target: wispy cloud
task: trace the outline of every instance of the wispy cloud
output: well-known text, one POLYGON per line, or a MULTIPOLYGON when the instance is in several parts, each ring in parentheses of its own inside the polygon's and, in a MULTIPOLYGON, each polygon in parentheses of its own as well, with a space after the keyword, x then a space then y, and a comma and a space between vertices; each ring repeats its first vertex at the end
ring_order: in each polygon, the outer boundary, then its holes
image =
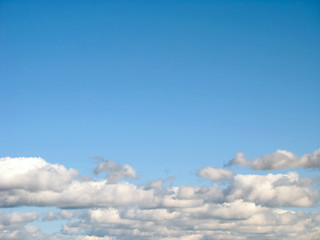
POLYGON ((300 168, 320 168, 320 149, 319 149, 310 154, 305 154, 300 158, 296 155, 291 152, 284 150, 278 150, 274 153, 264 155, 253 160, 246 159, 244 153, 238 152, 235 157, 231 161, 230 160, 226 166, 239 165, 243 166, 247 166, 255 170, 272 170, 277 169, 300 168))
POLYGON ((74 213, 66 210, 61 210, 61 211, 57 213, 51 210, 52 211, 48 211, 45 216, 42 220, 43 221, 50 221, 62 219, 66 219, 69 220, 73 218, 74 217, 74 213))
POLYGON ((108 160, 102 160, 98 166, 94 169, 94 174, 98 174, 102 172, 106 172, 106 178, 109 184, 110 183, 116 183, 125 178, 128 179, 137 179, 136 172, 134 168, 129 165, 125 164, 123 166, 116 162, 108 160))
POLYGON ((216 181, 221 180, 229 179, 233 177, 233 171, 219 168, 207 167, 203 168, 202 168, 198 171, 197 175, 205 179, 210 180, 216 181))

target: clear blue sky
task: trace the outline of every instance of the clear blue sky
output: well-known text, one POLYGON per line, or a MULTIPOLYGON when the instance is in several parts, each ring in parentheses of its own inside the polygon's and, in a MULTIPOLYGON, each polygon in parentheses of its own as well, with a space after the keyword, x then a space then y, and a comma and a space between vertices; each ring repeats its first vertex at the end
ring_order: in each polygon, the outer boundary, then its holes
POLYGON ((99 156, 122 163, 128 163, 137 169, 138 175, 144 181, 165 176, 176 176, 179 183, 190 184, 195 180, 194 172, 205 165, 221 166, 232 158, 238 150, 253 158, 282 148, 298 154, 310 153, 319 148, 320 123, 320 5, 318 1, 33 1, 9 1, 1 0, 1 54, 0 107, 1 111, 0 138, 0 157, 32 157, 39 156, 52 163, 58 163, 87 172, 96 165, 90 157, 99 156))

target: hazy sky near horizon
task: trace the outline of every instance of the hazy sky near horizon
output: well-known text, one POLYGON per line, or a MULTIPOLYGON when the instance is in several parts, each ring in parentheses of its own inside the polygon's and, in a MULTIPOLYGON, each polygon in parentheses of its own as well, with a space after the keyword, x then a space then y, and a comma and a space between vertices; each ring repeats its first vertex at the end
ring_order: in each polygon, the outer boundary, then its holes
POLYGON ((137 239, 238 239, 292 239, 302 235, 315 240, 319 234, 320 217, 317 212, 319 199, 320 135, 320 5, 317 1, 36 1, 1 0, 0 5, 0 135, 0 239, 37 239, 137 239))

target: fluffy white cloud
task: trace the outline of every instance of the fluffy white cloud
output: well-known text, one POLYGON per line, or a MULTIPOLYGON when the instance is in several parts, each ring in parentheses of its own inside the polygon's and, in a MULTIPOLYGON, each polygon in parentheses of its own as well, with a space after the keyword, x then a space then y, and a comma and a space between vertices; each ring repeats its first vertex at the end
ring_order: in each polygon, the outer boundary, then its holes
POLYGON ((0 158, 0 190, 6 190, 19 189, 32 192, 43 190, 58 192, 62 191, 65 186, 71 183, 72 180, 78 176, 78 172, 73 169, 67 169, 62 165, 54 164, 50 164, 41 158, 11 158, 7 157, 5 158, 0 158))
POLYGON ((0 239, 5 240, 27 240, 38 239, 40 240, 39 235, 40 230, 37 227, 33 226, 24 226, 18 229, 0 230, 0 239))
POLYGON ((221 180, 229 179, 233 177, 233 171, 220 168, 206 167, 205 168, 201 168, 198 172, 197 175, 205 179, 210 180, 216 181, 221 180))
MULTIPOLYGON (((203 178, 215 181, 227 179, 226 185, 215 184, 208 186, 164 186, 162 178, 145 185, 136 185, 120 179, 127 178, 136 178, 135 170, 129 165, 122 165, 109 161, 101 162, 95 170, 96 174, 107 171, 106 179, 94 179, 87 177, 81 177, 76 170, 68 169, 61 165, 51 164, 40 158, 1 158, 0 163, 0 203, 0 207, 35 206, 41 207, 48 206, 78 209, 73 211, 64 209, 58 212, 50 211, 43 215, 42 221, 51 221, 63 219, 68 222, 62 226, 61 234, 45 234, 31 224, 42 215, 38 213, 13 213, 5 215, 0 215, 0 239, 27 240, 31 239, 66 240, 90 240, 181 239, 203 240, 208 239, 297 239, 316 240, 320 232, 320 214, 316 212, 297 212, 281 209, 283 207, 298 207, 302 210, 306 207, 312 207, 318 204, 320 194, 314 179, 300 177, 298 173, 292 172, 281 174, 251 175, 235 174, 231 171, 219 168, 208 167, 200 169, 197 174, 203 178)), ((304 162, 314 162, 317 157, 317 153, 301 156, 304 162)), ((238 156, 238 162, 246 162, 245 158, 238 156)), ((293 159, 294 155, 286 154, 293 159)))
POLYGON ((129 179, 137 179, 136 172, 134 168, 129 165, 126 164, 122 166, 118 163, 108 160, 103 160, 94 170, 95 174, 98 174, 102 172, 106 172, 106 178, 108 181, 108 183, 116 183, 120 181, 120 180, 124 178, 129 179))
POLYGON ((65 219, 69 220, 73 218, 75 215, 74 213, 66 210, 61 210, 61 211, 57 213, 53 211, 52 212, 51 210, 47 212, 45 216, 42 220, 45 221, 51 221, 61 219, 65 219))
MULTIPOLYGON (((225 190, 216 186, 209 187, 187 186, 164 188, 161 183, 142 186, 135 185, 124 181, 116 183, 111 183, 106 180, 102 180, 86 178, 80 178, 75 170, 69 170, 60 165, 50 164, 39 158, 13 158, 11 163, 8 158, 2 160, 0 167, 2 175, 0 202, 0 207, 29 206, 53 206, 65 208, 108 207, 117 207, 129 205, 136 205, 142 208, 187 208, 199 206, 205 202, 213 202, 217 203, 226 202, 242 199, 266 206, 275 207, 308 207, 316 205, 319 199, 319 190, 312 187, 314 183, 312 179, 300 178, 297 173, 279 174, 275 175, 269 174, 265 176, 255 175, 233 175, 232 171, 216 168, 207 167, 200 170, 199 175, 212 180, 224 179, 229 178, 229 184, 225 190), (25 167, 26 161, 31 166, 25 167)), ((54 216, 48 216, 49 220, 54 216)))
POLYGON ((313 188, 313 181, 308 178, 300 178, 297 172, 290 172, 286 174, 269 174, 265 176, 263 175, 236 175, 226 191, 226 201, 233 201, 239 199, 244 199, 244 200, 271 207, 313 207, 319 202, 319 190, 313 188))
POLYGON ((85 210, 86 214, 82 214, 79 219, 65 225, 64 228, 65 232, 76 234, 83 231, 94 236, 111 236, 115 239, 225 239, 301 239, 316 240, 319 232, 319 214, 311 213, 296 212, 285 210, 267 208, 251 203, 238 200, 230 203, 218 204, 207 204, 194 208, 177 209, 173 210, 157 209, 139 209, 134 207, 120 208, 85 210))
POLYGON ((5 215, 1 214, 1 211, 0 213, 0 229, 3 229, 5 225, 6 226, 15 227, 19 227, 31 221, 33 221, 41 216, 42 214, 31 212, 15 212, 5 215))
POLYGON ((119 206, 129 204, 139 204, 152 207, 156 204, 153 199, 153 190, 146 190, 142 187, 137 186, 126 182, 122 182, 117 184, 107 184, 107 181, 75 181, 65 186, 61 192, 49 191, 50 190, 33 192, 22 189, 3 191, 0 197, 0 207, 29 206, 54 206, 64 208, 76 208, 99 207, 119 206))
POLYGON ((39 234, 39 230, 37 227, 28 225, 27 224, 39 218, 42 214, 33 212, 15 212, 8 214, 2 214, 0 211, 0 239, 7 240, 26 239, 30 239, 37 238, 39 234))
POLYGON ((264 155, 255 159, 251 161, 245 158, 243 152, 238 152, 235 157, 235 158, 230 161, 227 165, 229 166, 237 164, 239 165, 246 166, 250 167, 251 169, 260 170, 286 169, 289 168, 320 168, 320 149, 319 149, 310 154, 305 154, 300 158, 296 155, 291 152, 284 150, 278 150, 274 153, 264 155))
MULTIPOLYGON (((0 235, 1 239, 29 240, 34 239, 39 240, 43 239, 54 240, 113 240, 117 239, 121 240, 156 239, 198 239, 198 240, 209 239, 281 239, 285 240, 294 239, 317 240, 320 232, 320 214, 315 212, 311 213, 297 212, 279 209, 272 209, 260 206, 253 203, 238 200, 233 202, 220 204, 207 204, 194 208, 181 208, 172 210, 164 209, 142 209, 133 206, 129 206, 122 208, 107 208, 82 210, 82 213, 77 215, 76 218, 64 225, 61 234, 50 235, 41 233, 37 228, 26 224, 35 220, 40 215, 33 213, 13 213, 17 216, 21 214, 16 221, 18 225, 5 226, 5 230, 0 229, 0 235)), ((9 219, 14 218, 13 215, 4 215, 9 219)))
POLYGON ((104 237, 90 236, 81 236, 77 239, 80 240, 111 240, 114 238, 108 237, 104 237))

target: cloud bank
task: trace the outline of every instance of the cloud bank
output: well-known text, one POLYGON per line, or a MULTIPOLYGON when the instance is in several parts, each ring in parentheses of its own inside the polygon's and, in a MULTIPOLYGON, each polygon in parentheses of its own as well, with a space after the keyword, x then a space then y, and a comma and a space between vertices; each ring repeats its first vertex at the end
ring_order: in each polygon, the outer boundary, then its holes
MULTIPOLYGON (((49 163, 40 158, 0 158, 0 207, 5 209, 22 206, 45 207, 56 207, 62 209, 58 211, 49 210, 42 213, 26 212, 1 213, 0 218, 0 239, 74 239, 78 240, 151 239, 190 239, 194 240, 219 239, 302 239, 317 240, 320 235, 320 214, 317 210, 305 212, 303 208, 318 207, 320 195, 316 179, 301 176, 296 172, 288 172, 280 174, 269 173, 265 175, 245 174, 238 174, 226 169, 211 167, 202 168, 196 173, 200 177, 213 182, 208 186, 164 186, 161 179, 142 185, 130 183, 123 179, 137 179, 135 168, 128 165, 123 165, 110 161, 101 161, 94 171, 96 174, 107 172, 104 179, 81 176, 76 170, 66 168, 62 165, 49 163), (46 234, 32 224, 39 219, 46 222, 64 220, 60 233, 46 234), (223 179, 224 184, 218 184, 223 179)), ((299 158, 284 150, 249 162, 240 154, 232 163, 251 164, 258 169, 269 169, 262 166, 276 167, 293 166, 291 162, 303 162, 305 166, 315 166, 318 160, 319 150, 311 154, 306 154, 299 158), (281 155, 288 158, 281 157, 281 164, 273 160, 281 155)))

